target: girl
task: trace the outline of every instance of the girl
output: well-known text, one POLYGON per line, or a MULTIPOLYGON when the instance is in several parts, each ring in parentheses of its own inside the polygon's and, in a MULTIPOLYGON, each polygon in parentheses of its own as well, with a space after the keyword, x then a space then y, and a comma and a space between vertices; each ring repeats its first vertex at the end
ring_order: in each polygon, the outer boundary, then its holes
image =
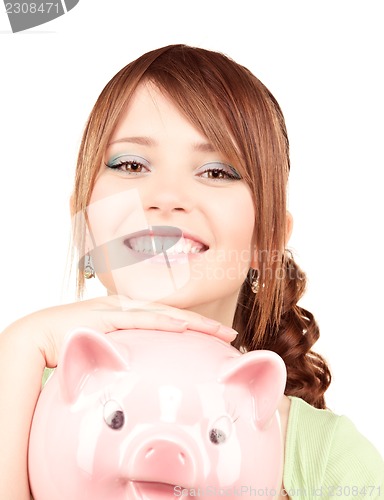
POLYGON ((292 219, 286 208, 286 189, 289 170, 289 146, 282 112, 268 89, 250 72, 221 54, 176 44, 149 52, 121 70, 105 87, 91 112, 81 144, 71 205, 74 222, 74 241, 82 263, 78 278, 78 292, 81 297, 85 279, 96 274, 107 290, 108 296, 39 311, 11 324, 0 337, 0 381, 1 385, 0 428, 2 444, 0 498, 22 500, 30 498, 26 462, 29 429, 44 369, 56 366, 64 336, 70 328, 83 325, 106 333, 117 329, 150 328, 179 331, 190 328, 221 337, 243 351, 262 348, 276 351, 285 360, 288 376, 285 394, 279 409, 285 446, 285 464, 280 497, 346 496, 379 498, 384 492, 384 465, 378 453, 345 417, 336 416, 326 409, 324 394, 332 378, 326 362, 310 349, 320 336, 313 314, 296 305, 305 290, 305 276, 286 249, 292 226, 292 219))

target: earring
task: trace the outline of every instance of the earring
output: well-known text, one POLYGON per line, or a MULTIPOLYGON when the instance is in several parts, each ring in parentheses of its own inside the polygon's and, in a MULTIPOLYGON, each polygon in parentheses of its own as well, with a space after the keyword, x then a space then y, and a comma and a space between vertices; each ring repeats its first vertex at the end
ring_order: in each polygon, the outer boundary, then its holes
POLYGON ((88 254, 86 254, 84 258, 84 268, 83 272, 84 276, 85 279, 89 279, 95 277, 95 271, 93 265, 92 259, 90 255, 88 254))
POLYGON ((254 272, 252 273, 251 280, 251 288, 253 293, 256 294, 259 290, 259 277, 258 272, 257 270, 253 270, 254 272))

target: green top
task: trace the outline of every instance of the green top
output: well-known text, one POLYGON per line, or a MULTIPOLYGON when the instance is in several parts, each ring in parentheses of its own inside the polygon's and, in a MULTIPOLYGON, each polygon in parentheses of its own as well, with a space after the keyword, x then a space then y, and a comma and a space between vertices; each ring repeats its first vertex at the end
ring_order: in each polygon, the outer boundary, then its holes
POLYGON ((311 406, 301 399, 294 397, 290 397, 291 403, 286 440, 284 474, 284 486, 287 493, 292 499, 338 498, 364 499, 384 499, 384 464, 383 460, 377 451, 369 441, 359 433, 351 421, 344 416, 339 416, 328 410, 320 410, 311 406))

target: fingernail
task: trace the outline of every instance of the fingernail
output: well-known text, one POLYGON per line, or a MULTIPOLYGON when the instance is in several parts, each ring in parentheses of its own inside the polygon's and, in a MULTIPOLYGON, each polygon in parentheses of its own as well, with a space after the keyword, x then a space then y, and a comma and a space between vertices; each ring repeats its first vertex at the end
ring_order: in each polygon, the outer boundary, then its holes
POLYGON ((222 325, 221 325, 219 329, 219 332, 231 338, 231 340, 234 340, 236 337, 238 333, 233 329, 229 327, 222 325))
POLYGON ((188 322, 184 320, 171 317, 170 316, 170 321, 175 324, 186 327, 188 326, 188 322))

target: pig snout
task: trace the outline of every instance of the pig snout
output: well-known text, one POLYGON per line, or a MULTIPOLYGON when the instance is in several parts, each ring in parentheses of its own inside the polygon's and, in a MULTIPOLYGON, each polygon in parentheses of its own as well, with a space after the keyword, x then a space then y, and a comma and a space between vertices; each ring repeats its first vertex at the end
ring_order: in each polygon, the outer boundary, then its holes
POLYGON ((173 485, 180 485, 187 487, 196 483, 198 466, 196 456, 189 448, 186 444, 174 438, 166 438, 162 437, 148 440, 140 446, 134 456, 131 455, 131 467, 129 467, 129 479, 134 481, 163 483, 173 485))

